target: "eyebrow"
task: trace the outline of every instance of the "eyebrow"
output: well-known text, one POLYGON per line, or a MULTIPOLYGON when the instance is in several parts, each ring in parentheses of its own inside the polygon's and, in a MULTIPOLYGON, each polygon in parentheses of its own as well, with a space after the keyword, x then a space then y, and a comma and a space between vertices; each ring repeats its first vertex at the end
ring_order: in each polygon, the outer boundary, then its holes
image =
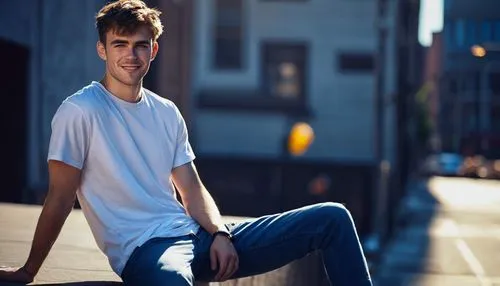
MULTIPOLYGON (((111 45, 122 44, 127 44, 130 42, 126 40, 117 39, 110 42, 111 45)), ((134 43, 134 45, 142 45, 147 44, 145 45, 150 45, 150 42, 146 40, 142 40, 134 43)))

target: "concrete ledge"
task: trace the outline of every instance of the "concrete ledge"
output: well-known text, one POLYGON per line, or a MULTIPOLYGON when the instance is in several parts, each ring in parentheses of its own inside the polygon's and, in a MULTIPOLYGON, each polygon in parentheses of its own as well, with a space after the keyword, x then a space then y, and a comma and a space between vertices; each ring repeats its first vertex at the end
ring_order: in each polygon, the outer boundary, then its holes
MULTIPOLYGON (((90 230, 82 212, 74 209, 68 218, 59 237, 32 285, 66 285, 83 286, 122 285, 120 277, 113 273, 105 257, 96 246, 90 230)), ((0 266, 21 266, 28 255, 37 220, 41 211, 41 206, 21 205, 0 203, 0 266)), ((196 286, 232 286, 283 285, 297 286, 302 285, 328 285, 319 254, 313 254, 274 271, 265 274, 218 283, 197 283, 196 286)), ((227 221, 241 220, 243 218, 225 217, 227 221)), ((15 285, 0 282, 0 286, 15 285)))
POLYGON ((268 273, 254 276, 226 281, 221 283, 217 282, 207 283, 197 283, 196 286, 259 286, 264 285, 268 286, 275 285, 300 286, 307 286, 311 285, 318 286, 325 286, 330 285, 324 272, 320 256, 317 254, 312 254, 278 269, 268 273))

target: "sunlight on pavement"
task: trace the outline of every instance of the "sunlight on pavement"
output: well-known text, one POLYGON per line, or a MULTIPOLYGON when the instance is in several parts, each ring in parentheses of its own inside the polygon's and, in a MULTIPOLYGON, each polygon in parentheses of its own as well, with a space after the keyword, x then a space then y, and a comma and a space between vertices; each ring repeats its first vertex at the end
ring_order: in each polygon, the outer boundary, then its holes
POLYGON ((475 211, 477 208, 488 207, 496 207, 500 212, 499 204, 500 206, 500 181, 477 180, 465 178, 447 178, 437 177, 429 180, 429 188, 431 193, 443 207, 460 208, 473 208, 475 211))
MULTIPOLYGON (((496 215, 492 216, 492 213, 499 212, 500 196, 500 182, 488 180, 476 180, 464 178, 447 178, 437 177, 431 179, 428 183, 429 191, 440 204, 439 209, 444 210, 460 210, 460 212, 466 211, 467 215, 439 215, 430 222, 429 234, 438 237, 445 237, 453 239, 456 248, 466 263, 480 285, 485 286, 497 285, 485 269, 485 263, 490 263, 491 258, 486 259, 484 251, 477 249, 477 239, 481 239, 483 247, 491 247, 496 238, 500 238, 500 225, 496 215), (478 211, 483 213, 483 215, 478 215, 478 211)), ((490 251, 494 251, 499 248, 495 246, 490 251)))
POLYGON ((464 285, 487 286, 500 286, 500 240, 500 181, 442 177, 435 177, 416 183, 403 204, 406 216, 394 239, 385 251, 376 275, 377 286, 439 286, 443 285, 460 286, 464 285))

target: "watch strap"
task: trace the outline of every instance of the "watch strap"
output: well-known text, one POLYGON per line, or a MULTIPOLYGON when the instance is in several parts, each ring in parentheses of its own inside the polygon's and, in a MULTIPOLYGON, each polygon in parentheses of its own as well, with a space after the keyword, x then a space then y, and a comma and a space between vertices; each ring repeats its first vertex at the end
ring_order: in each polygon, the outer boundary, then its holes
POLYGON ((228 231, 222 230, 221 230, 214 232, 212 235, 213 239, 214 238, 219 235, 225 236, 227 238, 232 241, 232 237, 233 238, 230 232, 228 231))

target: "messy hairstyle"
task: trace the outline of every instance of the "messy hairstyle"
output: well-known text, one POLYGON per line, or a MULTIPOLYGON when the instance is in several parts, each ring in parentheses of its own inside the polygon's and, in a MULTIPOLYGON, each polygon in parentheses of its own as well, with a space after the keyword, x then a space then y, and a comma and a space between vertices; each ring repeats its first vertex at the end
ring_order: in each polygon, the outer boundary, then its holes
POLYGON ((105 44, 106 42, 106 33, 112 30, 119 35, 129 35, 133 33, 141 26, 146 26, 152 31, 153 41, 156 41, 163 32, 163 27, 159 17, 161 12, 156 9, 147 7, 143 1, 139 0, 119 0, 117 1, 108 3, 96 14, 96 26, 99 36, 99 41, 105 44))

